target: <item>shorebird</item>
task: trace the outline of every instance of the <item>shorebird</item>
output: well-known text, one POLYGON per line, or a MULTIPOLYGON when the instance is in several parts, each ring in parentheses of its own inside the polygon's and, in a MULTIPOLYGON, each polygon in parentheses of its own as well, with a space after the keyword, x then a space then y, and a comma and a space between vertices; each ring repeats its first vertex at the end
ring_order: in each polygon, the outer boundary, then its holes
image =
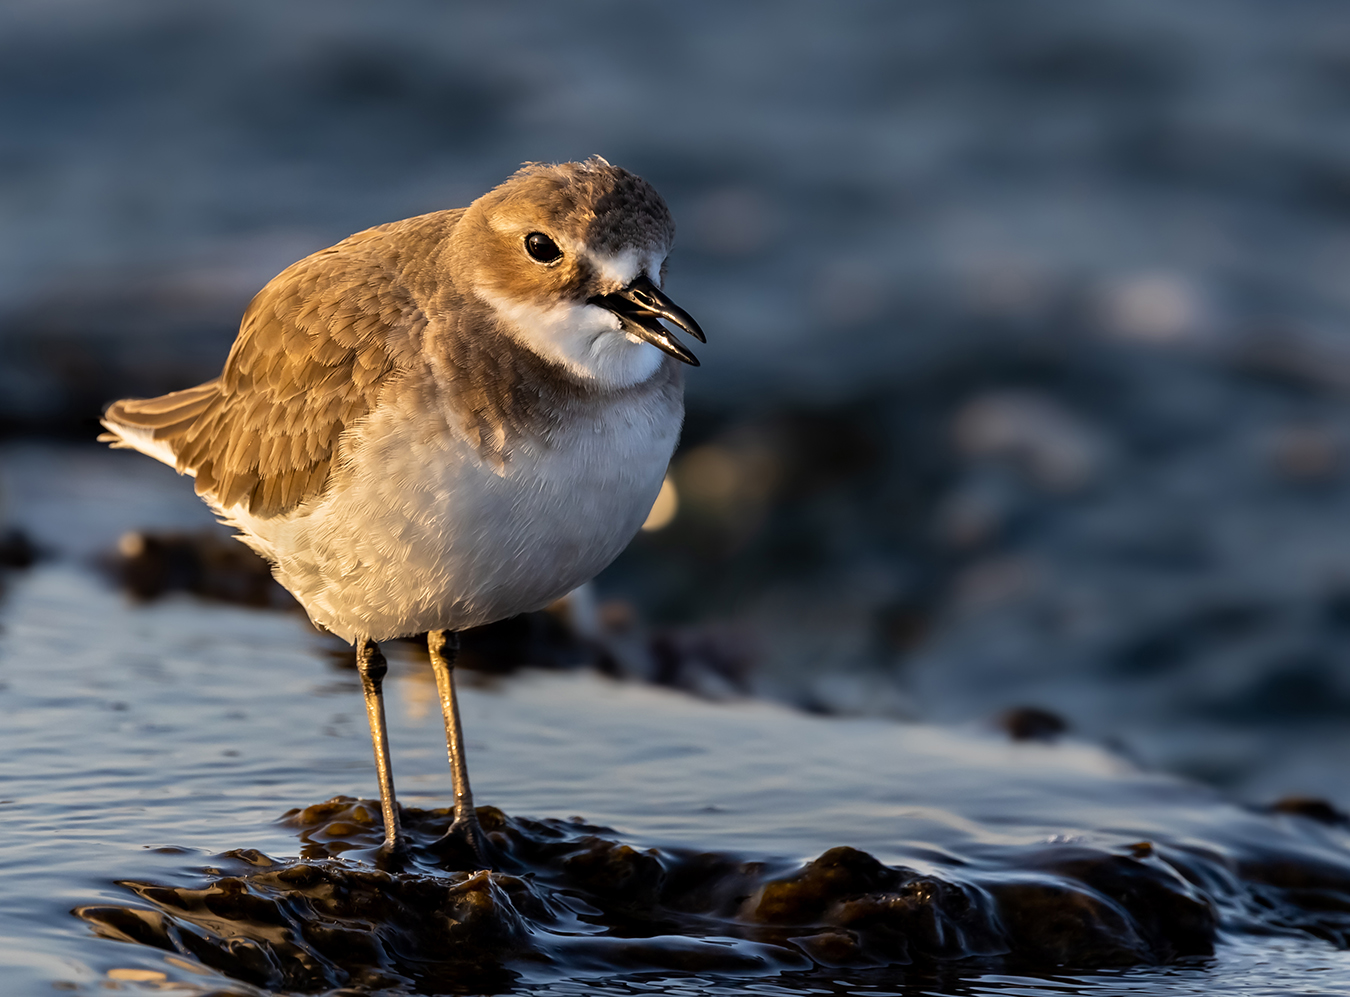
POLYGON ((486 862, 468 778, 453 672, 460 630, 543 607, 588 580, 612 561, 638 531, 659 490, 683 422, 682 364, 699 364, 662 320, 706 342, 698 323, 661 291, 675 225, 661 196, 641 178, 596 156, 581 163, 529 164, 466 208, 436 212, 364 230, 295 263, 269 282, 249 305, 220 377, 158 398, 120 400, 106 408, 102 441, 142 452, 194 477, 196 493, 261 556, 318 625, 355 645, 380 785, 386 856, 406 853, 392 775, 382 695, 386 664, 377 642, 426 632, 445 722, 455 804, 449 836, 467 843, 486 862))

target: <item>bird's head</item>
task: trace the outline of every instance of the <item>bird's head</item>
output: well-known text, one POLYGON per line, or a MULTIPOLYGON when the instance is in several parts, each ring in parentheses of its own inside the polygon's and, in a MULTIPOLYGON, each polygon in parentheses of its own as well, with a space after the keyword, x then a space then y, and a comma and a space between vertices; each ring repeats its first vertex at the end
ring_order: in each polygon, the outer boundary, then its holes
POLYGON ((661 351, 694 366, 698 361, 662 323, 662 319, 706 342, 698 324, 663 293, 664 264, 674 237, 674 224, 665 202, 646 181, 595 156, 581 163, 529 164, 469 207, 451 238, 456 283, 489 305, 508 334, 539 355, 567 369, 575 377, 607 387, 623 387, 647 379, 661 363, 661 351))

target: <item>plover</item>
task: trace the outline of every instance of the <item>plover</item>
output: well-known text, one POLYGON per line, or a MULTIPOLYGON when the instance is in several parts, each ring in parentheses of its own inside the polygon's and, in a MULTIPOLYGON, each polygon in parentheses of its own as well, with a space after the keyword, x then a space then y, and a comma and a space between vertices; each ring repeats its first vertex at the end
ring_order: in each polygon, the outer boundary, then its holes
POLYGON ((147 454, 193 477, 197 494, 261 556, 319 626, 355 644, 374 748, 388 855, 406 850, 392 778, 381 691, 386 665, 377 641, 426 632, 444 715, 456 804, 450 833, 485 855, 467 775, 453 676, 459 631, 543 607, 590 579, 613 560, 640 528, 661 486, 683 419, 682 365, 699 363, 662 320, 706 341, 697 323, 661 291, 675 225, 661 196, 640 177, 596 157, 576 164, 529 164, 466 208, 436 212, 367 229, 291 265, 253 298, 219 378, 156 398, 119 400, 105 411, 103 441, 147 454))

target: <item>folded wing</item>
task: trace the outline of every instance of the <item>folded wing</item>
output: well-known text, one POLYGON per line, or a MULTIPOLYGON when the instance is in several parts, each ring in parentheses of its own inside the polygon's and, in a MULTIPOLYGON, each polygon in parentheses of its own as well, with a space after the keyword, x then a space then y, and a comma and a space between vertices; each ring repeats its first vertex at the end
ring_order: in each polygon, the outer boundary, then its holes
POLYGON ((105 442, 142 451, 196 478, 196 491, 225 511, 239 505, 256 517, 286 513, 326 490, 340 435, 373 408, 381 391, 414 351, 427 319, 396 272, 384 226, 359 234, 291 266, 266 286, 250 304, 221 376, 195 387, 150 399, 128 399, 113 403, 104 414, 105 442))

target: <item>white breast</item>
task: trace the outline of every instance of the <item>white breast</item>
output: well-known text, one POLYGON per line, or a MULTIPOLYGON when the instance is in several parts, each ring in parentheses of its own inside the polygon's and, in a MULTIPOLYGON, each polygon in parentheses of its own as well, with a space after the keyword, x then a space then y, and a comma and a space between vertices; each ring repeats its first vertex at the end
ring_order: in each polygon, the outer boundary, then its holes
POLYGON ((678 436, 683 407, 658 391, 612 405, 589 407, 548 440, 525 439, 501 466, 485 460, 461 433, 447 429, 444 413, 419 409, 414 393, 376 410, 345 446, 351 458, 321 500, 285 516, 259 521, 236 507, 224 513, 255 549, 276 563, 277 579, 295 595, 318 624, 350 641, 364 634, 378 640, 436 629, 462 629, 544 606, 589 579, 611 562, 635 535, 655 499, 678 436))

